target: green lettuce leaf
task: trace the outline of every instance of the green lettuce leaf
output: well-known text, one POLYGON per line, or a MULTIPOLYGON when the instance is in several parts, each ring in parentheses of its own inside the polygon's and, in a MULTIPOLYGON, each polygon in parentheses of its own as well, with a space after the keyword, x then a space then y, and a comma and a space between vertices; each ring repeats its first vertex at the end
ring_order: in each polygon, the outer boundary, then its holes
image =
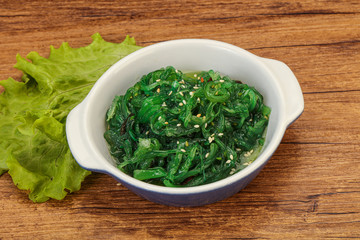
POLYGON ((48 58, 41 57, 37 52, 31 52, 27 55, 27 59, 17 55, 17 62, 15 67, 23 72, 22 82, 16 81, 11 78, 0 81, 0 85, 6 89, 0 96, 0 175, 8 170, 17 188, 29 191, 29 198, 35 202, 44 202, 51 198, 61 200, 70 192, 78 191, 84 178, 91 173, 83 169, 78 165, 71 154, 67 143, 65 129, 66 118, 69 112, 84 99, 98 78, 114 63, 125 56, 139 49, 133 38, 128 37, 121 43, 113 43, 107 42, 98 34, 93 34, 93 41, 90 45, 79 48, 72 48, 65 42, 57 49, 50 47, 50 54, 48 58))

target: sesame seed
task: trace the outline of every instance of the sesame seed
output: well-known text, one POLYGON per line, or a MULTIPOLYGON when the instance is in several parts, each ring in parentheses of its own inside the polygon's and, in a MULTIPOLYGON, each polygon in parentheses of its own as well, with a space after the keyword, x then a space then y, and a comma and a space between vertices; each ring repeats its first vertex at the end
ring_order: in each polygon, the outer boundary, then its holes
POLYGON ((227 164, 231 163, 231 160, 227 160, 226 162, 227 164))
POLYGON ((236 148, 236 151, 241 151, 241 149, 240 148, 236 148))
POLYGON ((215 133, 214 133, 210 135, 212 136, 210 137, 214 137, 215 135, 215 133))
POLYGON ((234 159, 233 155, 230 155, 230 159, 233 160, 234 159))
POLYGON ((197 76, 197 74, 194 74, 195 79, 197 76))
POLYGON ((197 86, 192 87, 195 89, 199 89, 199 87, 197 86))
POLYGON ((162 105, 163 107, 167 106, 165 102, 164 101, 162 105))
POLYGON ((186 145, 188 148, 189 144, 187 140, 185 143, 185 147, 186 145))
POLYGON ((179 103, 179 106, 183 106, 183 103, 179 103))
POLYGON ((182 78, 181 82, 180 80, 179 83, 185 84, 185 82, 182 78))
POLYGON ((205 156, 205 158, 208 158, 209 154, 208 152, 205 156))
POLYGON ((165 122, 165 124, 170 124, 167 122, 165 122))
POLYGON ((178 70, 176 68, 175 72, 178 73, 178 70))
POLYGON ((201 113, 200 113, 195 116, 200 117, 201 117, 201 113))
POLYGON ((177 144, 179 144, 179 141, 177 141, 177 144))
POLYGON ((253 150, 251 150, 247 152, 244 154, 245 157, 249 157, 253 152, 253 150))
POLYGON ((206 128, 207 127, 207 123, 206 122, 204 127, 206 128))
POLYGON ((180 85, 183 87, 181 88, 186 88, 186 86, 184 85, 180 85))
POLYGON ((230 172, 230 175, 234 174, 236 170, 235 168, 232 168, 230 172))
POLYGON ((218 81, 222 83, 225 81, 222 79, 220 80, 218 81))
POLYGON ((186 102, 187 101, 183 100, 183 103, 186 104, 186 102))
POLYGON ((253 152, 253 150, 247 152, 243 155, 246 157, 250 156, 253 152))
POLYGON ((157 78, 156 82, 160 82, 162 80, 158 79, 157 78))
POLYGON ((208 139, 210 144, 214 139, 214 137, 209 137, 208 139))
POLYGON ((201 126, 197 125, 194 125, 195 128, 199 128, 201 126))
POLYGON ((170 91, 168 95, 171 95, 173 91, 170 91))
POLYGON ((186 150, 185 149, 181 149, 181 152, 186 152, 186 150))
POLYGON ((197 101, 200 102, 200 98, 197 98, 197 101))
POLYGON ((224 134, 223 133, 219 133, 218 136, 223 136, 224 134))
POLYGON ((158 118, 158 121, 161 120, 162 117, 160 115, 158 118))
POLYGON ((185 95, 181 92, 178 93, 182 96, 183 96, 185 95))
POLYGON ((194 92, 189 92, 190 96, 193 96, 194 94, 194 92))
POLYGON ((147 136, 149 133, 149 131, 147 131, 146 134, 147 136))
POLYGON ((160 93, 160 88, 159 89, 158 87, 157 92, 160 93))
POLYGON ((200 77, 196 78, 199 80, 200 80, 200 77))
POLYGON ((250 162, 245 162, 247 163, 242 164, 247 166, 250 165, 250 162))
POLYGON ((181 123, 178 123, 177 126, 180 127, 181 125, 181 123))

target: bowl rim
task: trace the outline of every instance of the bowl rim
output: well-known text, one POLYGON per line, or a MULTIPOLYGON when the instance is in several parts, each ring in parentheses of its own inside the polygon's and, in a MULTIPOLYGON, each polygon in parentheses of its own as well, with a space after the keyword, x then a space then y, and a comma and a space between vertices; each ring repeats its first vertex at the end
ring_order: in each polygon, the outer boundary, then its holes
MULTIPOLYGON (((133 187, 140 188, 144 190, 166 194, 172 194, 182 195, 206 192, 212 191, 232 184, 241 180, 247 177, 261 168, 271 157, 279 145, 282 139, 286 129, 284 112, 282 109, 279 114, 282 121, 276 124, 276 130, 272 139, 268 144, 261 152, 259 156, 248 166, 236 173, 218 181, 198 186, 188 187, 181 187, 177 188, 173 187, 160 186, 148 183, 134 178, 118 169, 114 165, 110 164, 106 157, 97 151, 95 155, 96 161, 103 163, 103 169, 99 168, 91 169, 86 167, 76 160, 81 167, 93 171, 105 173, 110 175, 125 185, 132 185, 133 187)), ((260 57, 248 51, 234 45, 216 40, 206 39, 176 39, 157 43, 138 50, 128 55, 121 59, 112 66, 100 77, 82 103, 80 103, 77 107, 82 108, 85 121, 85 128, 89 127, 89 119, 87 119, 88 112, 91 111, 91 104, 96 101, 92 97, 94 93, 109 76, 120 66, 131 60, 141 57, 143 55, 162 48, 178 44, 199 44, 199 43, 223 48, 238 54, 242 54, 253 61, 255 61, 273 80, 276 85, 275 88, 281 94, 279 83, 276 81, 276 77, 264 62, 262 62, 260 57)), ((279 108, 284 109, 284 96, 280 95, 279 98, 281 99, 279 108)), ((96 146, 92 138, 89 139, 90 146, 96 146)))

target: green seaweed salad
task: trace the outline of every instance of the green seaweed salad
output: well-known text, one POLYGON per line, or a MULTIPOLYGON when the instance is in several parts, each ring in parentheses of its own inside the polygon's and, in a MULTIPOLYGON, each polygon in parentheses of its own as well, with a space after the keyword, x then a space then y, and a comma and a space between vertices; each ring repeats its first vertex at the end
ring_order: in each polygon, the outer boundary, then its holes
POLYGON ((110 153, 115 159, 120 170, 135 178, 149 183, 171 187, 185 187, 202 185, 220 180, 246 167, 257 157, 263 145, 270 112, 270 108, 264 105, 262 95, 254 88, 213 71, 192 73, 185 74, 170 66, 152 72, 144 76, 122 96, 116 96, 106 115, 107 129, 104 136, 109 145, 110 153))

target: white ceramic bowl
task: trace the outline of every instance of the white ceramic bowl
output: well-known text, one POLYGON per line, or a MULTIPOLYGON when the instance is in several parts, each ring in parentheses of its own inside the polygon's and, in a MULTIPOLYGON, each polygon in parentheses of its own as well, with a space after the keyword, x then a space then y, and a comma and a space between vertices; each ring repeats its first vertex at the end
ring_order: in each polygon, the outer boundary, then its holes
POLYGON ((135 193, 151 201, 163 204, 177 206, 198 206, 212 203, 228 197, 236 193, 246 186, 261 170, 275 151, 280 143, 287 127, 300 116, 304 108, 304 102, 302 92, 298 82, 291 70, 282 62, 259 57, 233 45, 213 40, 195 39, 184 39, 164 42, 148 46, 125 57, 112 66, 96 83, 84 101, 72 110, 68 116, 66 127, 67 138, 72 153, 79 165, 86 169, 111 175, 118 181, 135 193), (255 161, 243 170, 222 180, 209 184, 195 187, 173 188, 153 185, 135 179, 117 169, 115 162, 109 154, 108 147, 103 135, 105 131, 105 115, 115 95, 124 94, 128 88, 132 86, 144 75, 150 72, 166 66, 172 66, 184 72, 207 70, 211 69, 255 87, 264 97, 264 101, 272 110, 270 117, 265 144, 261 153, 255 161))

